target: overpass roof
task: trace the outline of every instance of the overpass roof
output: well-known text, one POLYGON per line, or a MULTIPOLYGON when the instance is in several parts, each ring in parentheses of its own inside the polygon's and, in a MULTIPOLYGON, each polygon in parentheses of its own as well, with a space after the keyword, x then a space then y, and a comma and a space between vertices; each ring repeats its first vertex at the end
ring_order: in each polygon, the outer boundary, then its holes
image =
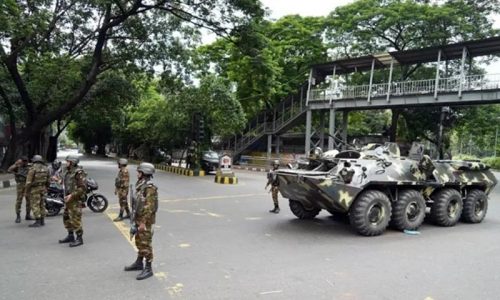
POLYGON ((395 64, 404 65, 411 65, 437 61, 439 49, 442 51, 441 60, 452 60, 461 58, 463 49, 465 47, 469 57, 475 57, 500 53, 500 36, 478 40, 468 41, 452 44, 430 47, 419 49, 399 51, 394 51, 385 53, 352 58, 341 59, 321 64, 317 64, 312 66, 314 73, 323 76, 332 75, 335 67, 336 74, 346 74, 363 71, 371 71, 372 61, 375 60, 374 68, 379 69, 389 67, 392 57, 395 64))

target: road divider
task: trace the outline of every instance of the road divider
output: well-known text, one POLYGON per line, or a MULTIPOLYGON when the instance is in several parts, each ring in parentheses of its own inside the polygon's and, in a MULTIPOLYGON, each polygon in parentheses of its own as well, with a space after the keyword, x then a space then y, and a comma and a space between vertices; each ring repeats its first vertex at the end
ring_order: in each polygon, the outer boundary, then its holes
POLYGON ((229 177, 216 175, 215 178, 215 183, 224 184, 237 184, 238 182, 238 181, 237 177, 229 177))
MULTIPOLYGON (((205 171, 203 170, 194 170, 186 168, 176 166, 172 166, 163 164, 154 164, 156 170, 158 170, 173 173, 180 175, 189 176, 205 176, 205 171)), ((130 162, 135 164, 139 164, 142 162, 138 161, 132 160, 130 162)))

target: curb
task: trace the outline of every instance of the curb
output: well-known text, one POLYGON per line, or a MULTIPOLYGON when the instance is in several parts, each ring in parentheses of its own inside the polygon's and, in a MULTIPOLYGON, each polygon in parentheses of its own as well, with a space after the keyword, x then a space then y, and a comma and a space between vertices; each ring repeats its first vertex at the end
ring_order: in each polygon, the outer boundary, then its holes
POLYGON ((16 186, 16 183, 14 179, 9 179, 11 180, 4 180, 0 182, 0 189, 12 187, 16 186))
POLYGON ((270 169, 263 167, 247 167, 235 165, 232 166, 233 169, 246 170, 251 171, 264 172, 268 172, 270 169))
POLYGON ((237 184, 238 182, 238 181, 237 177, 231 177, 215 176, 215 183, 224 184, 237 184))
MULTIPOLYGON (((174 173, 179 175, 190 176, 205 176, 205 171, 203 170, 195 170, 174 166, 170 166, 162 164, 154 164, 156 170, 159 170, 167 172, 174 173)), ((141 162, 142 161, 130 160, 128 161, 135 164, 140 164, 141 162)))

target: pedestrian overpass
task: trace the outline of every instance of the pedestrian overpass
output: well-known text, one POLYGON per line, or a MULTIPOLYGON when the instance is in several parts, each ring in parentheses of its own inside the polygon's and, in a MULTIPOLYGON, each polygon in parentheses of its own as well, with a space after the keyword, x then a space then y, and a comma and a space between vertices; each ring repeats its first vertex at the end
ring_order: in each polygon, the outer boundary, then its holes
POLYGON ((339 148, 339 142, 345 145, 347 137, 348 112, 354 110, 382 109, 415 107, 472 105, 500 103, 500 69, 497 75, 473 75, 469 73, 473 58, 500 53, 500 36, 486 39, 446 45, 415 50, 397 51, 340 60, 311 66, 308 82, 301 86, 297 94, 290 95, 271 110, 261 112, 249 123, 242 133, 228 140, 224 146, 226 150, 233 151, 233 156, 237 156, 256 143, 267 139, 267 152, 270 157, 273 145, 279 154, 280 136, 292 128, 305 122, 306 127, 305 142, 305 154, 309 153, 311 148, 311 136, 319 135, 318 147, 324 148, 325 133, 328 135, 328 149, 339 148), (435 76, 422 80, 409 80, 399 81, 393 79, 394 66, 412 66, 433 63, 435 76), (362 85, 349 85, 349 75, 358 72, 369 73, 369 83, 362 85), (443 64, 453 60, 460 62, 459 74, 447 75, 443 64), (385 82, 374 83, 374 73, 380 69, 388 71, 385 82), (312 112, 320 113, 320 124, 318 132, 312 130, 312 112), (336 130, 335 125, 335 115, 336 111, 342 111, 342 127, 336 130), (329 114, 328 131, 326 131, 325 114, 329 114))

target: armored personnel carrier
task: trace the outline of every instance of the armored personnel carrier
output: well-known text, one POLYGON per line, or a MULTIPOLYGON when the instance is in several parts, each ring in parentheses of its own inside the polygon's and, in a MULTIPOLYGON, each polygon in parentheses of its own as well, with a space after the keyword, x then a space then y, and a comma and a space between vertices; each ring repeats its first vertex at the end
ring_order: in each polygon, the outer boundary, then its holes
POLYGON ((333 150, 314 157, 309 167, 298 169, 280 169, 276 171, 279 181, 279 188, 283 197, 288 198, 291 211, 299 219, 312 219, 323 209, 335 215, 347 215, 351 224, 360 235, 373 236, 382 234, 390 223, 397 230, 416 230, 422 223, 426 214, 426 208, 430 206, 430 215, 435 224, 442 226, 454 226, 461 217, 464 222, 480 223, 486 215, 488 204, 487 196, 497 182, 489 167, 477 161, 460 161, 440 160, 434 161, 424 154, 423 145, 414 142, 408 157, 401 157, 396 143, 386 143, 385 145, 369 148, 359 151, 352 150, 340 152, 333 150))

